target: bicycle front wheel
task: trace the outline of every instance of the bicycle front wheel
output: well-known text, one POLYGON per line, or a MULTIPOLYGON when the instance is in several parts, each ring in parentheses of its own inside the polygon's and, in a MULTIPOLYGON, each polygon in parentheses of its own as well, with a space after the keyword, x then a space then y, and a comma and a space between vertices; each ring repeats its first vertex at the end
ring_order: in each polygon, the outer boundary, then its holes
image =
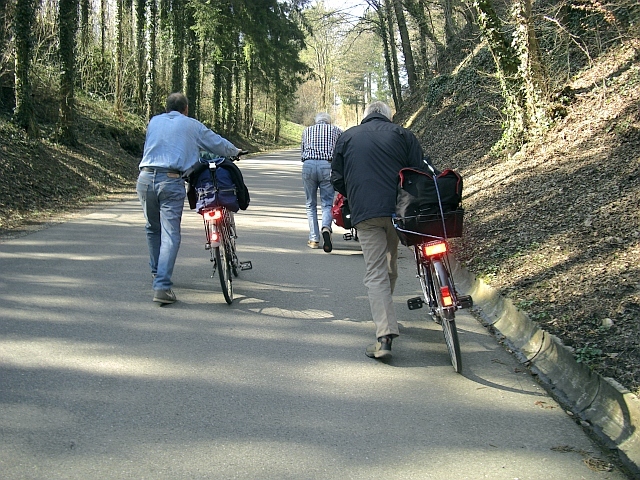
POLYGON ((221 239, 220 245, 215 248, 215 257, 223 294, 226 302, 230 305, 233 301, 233 287, 231 275, 230 259, 228 257, 225 243, 225 239, 221 239))
POLYGON ((449 287, 452 291, 447 270, 441 262, 437 260, 432 262, 432 276, 436 293, 436 297, 438 304, 438 309, 441 314, 443 333, 453 368, 458 373, 462 373, 461 353, 454 312, 455 307, 444 307, 442 304, 441 287, 449 287))

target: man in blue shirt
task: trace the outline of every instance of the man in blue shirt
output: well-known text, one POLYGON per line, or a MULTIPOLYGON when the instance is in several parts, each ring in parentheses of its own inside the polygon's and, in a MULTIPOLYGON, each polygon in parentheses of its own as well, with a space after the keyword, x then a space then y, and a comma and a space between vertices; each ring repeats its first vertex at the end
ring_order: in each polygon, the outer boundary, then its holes
POLYGON ((323 250, 328 253, 332 251, 331 235, 332 231, 331 225, 332 217, 331 210, 335 193, 330 181, 331 167, 331 161, 335 144, 342 131, 338 126, 331 125, 331 116, 325 112, 316 114, 314 125, 308 127, 303 131, 301 148, 302 176, 306 199, 306 209, 310 231, 307 245, 312 248, 319 248, 319 235, 317 212, 317 194, 319 189, 320 194, 322 213, 322 224, 323 250))
POLYGON ((166 112, 152 118, 148 124, 143 156, 139 166, 140 171, 136 189, 146 220, 146 234, 149 251, 154 293, 153 301, 162 304, 168 304, 176 302, 176 297, 173 291, 171 278, 181 239, 180 226, 186 192, 182 174, 197 162, 201 150, 224 156, 237 156, 240 151, 237 147, 193 118, 188 117, 188 100, 182 93, 173 93, 168 96, 166 103, 166 112))

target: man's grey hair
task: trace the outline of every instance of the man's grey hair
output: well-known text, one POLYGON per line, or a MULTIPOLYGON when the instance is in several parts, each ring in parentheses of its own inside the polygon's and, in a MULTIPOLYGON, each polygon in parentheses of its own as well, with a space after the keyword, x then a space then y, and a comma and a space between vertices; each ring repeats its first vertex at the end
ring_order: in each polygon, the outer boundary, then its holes
POLYGON ((321 113, 317 113, 314 120, 316 124, 322 123, 327 124, 331 124, 331 117, 328 113, 324 112, 319 112, 321 113))
POLYGON ((178 92, 176 92, 169 95, 166 101, 166 109, 165 107, 166 112, 177 111, 183 113, 188 105, 188 101, 187 97, 183 94, 178 92))
POLYGON ((379 101, 375 101, 367 106, 364 112, 365 117, 373 113, 377 113, 381 114, 390 120, 392 120, 392 114, 391 109, 386 103, 379 101))

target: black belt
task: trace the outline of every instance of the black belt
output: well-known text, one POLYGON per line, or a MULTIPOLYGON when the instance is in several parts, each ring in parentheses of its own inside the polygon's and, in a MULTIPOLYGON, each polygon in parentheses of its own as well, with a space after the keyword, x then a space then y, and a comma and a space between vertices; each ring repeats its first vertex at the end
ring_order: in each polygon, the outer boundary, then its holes
POLYGON ((182 175, 180 174, 183 173, 178 170, 160 167, 151 167, 145 166, 140 168, 141 171, 155 173, 172 173, 182 175))

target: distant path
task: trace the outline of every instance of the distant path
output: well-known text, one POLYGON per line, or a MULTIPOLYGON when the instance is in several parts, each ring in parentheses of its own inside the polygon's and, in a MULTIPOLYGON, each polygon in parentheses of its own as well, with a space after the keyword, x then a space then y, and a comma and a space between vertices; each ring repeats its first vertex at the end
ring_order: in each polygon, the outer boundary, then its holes
POLYGON ((153 303, 141 209, 134 199, 91 211, 46 229, 0 243, 0 477, 4 479, 341 479, 624 479, 624 474, 591 470, 584 461, 604 456, 585 434, 474 318, 458 315, 465 375, 452 372, 440 328, 420 310, 409 311, 404 302, 418 291, 409 250, 401 247, 400 276, 395 297, 402 335, 394 345, 394 358, 388 365, 366 358, 363 351, 375 334, 362 278, 364 265, 357 242, 342 240, 337 227, 333 254, 307 248, 307 226, 297 150, 245 158, 239 164, 251 193, 251 207, 237 215, 239 257, 253 262, 253 270, 242 272, 235 282, 236 302, 226 306, 217 280, 212 280, 200 216, 185 210, 182 246, 174 276, 178 304, 160 308, 153 303))

